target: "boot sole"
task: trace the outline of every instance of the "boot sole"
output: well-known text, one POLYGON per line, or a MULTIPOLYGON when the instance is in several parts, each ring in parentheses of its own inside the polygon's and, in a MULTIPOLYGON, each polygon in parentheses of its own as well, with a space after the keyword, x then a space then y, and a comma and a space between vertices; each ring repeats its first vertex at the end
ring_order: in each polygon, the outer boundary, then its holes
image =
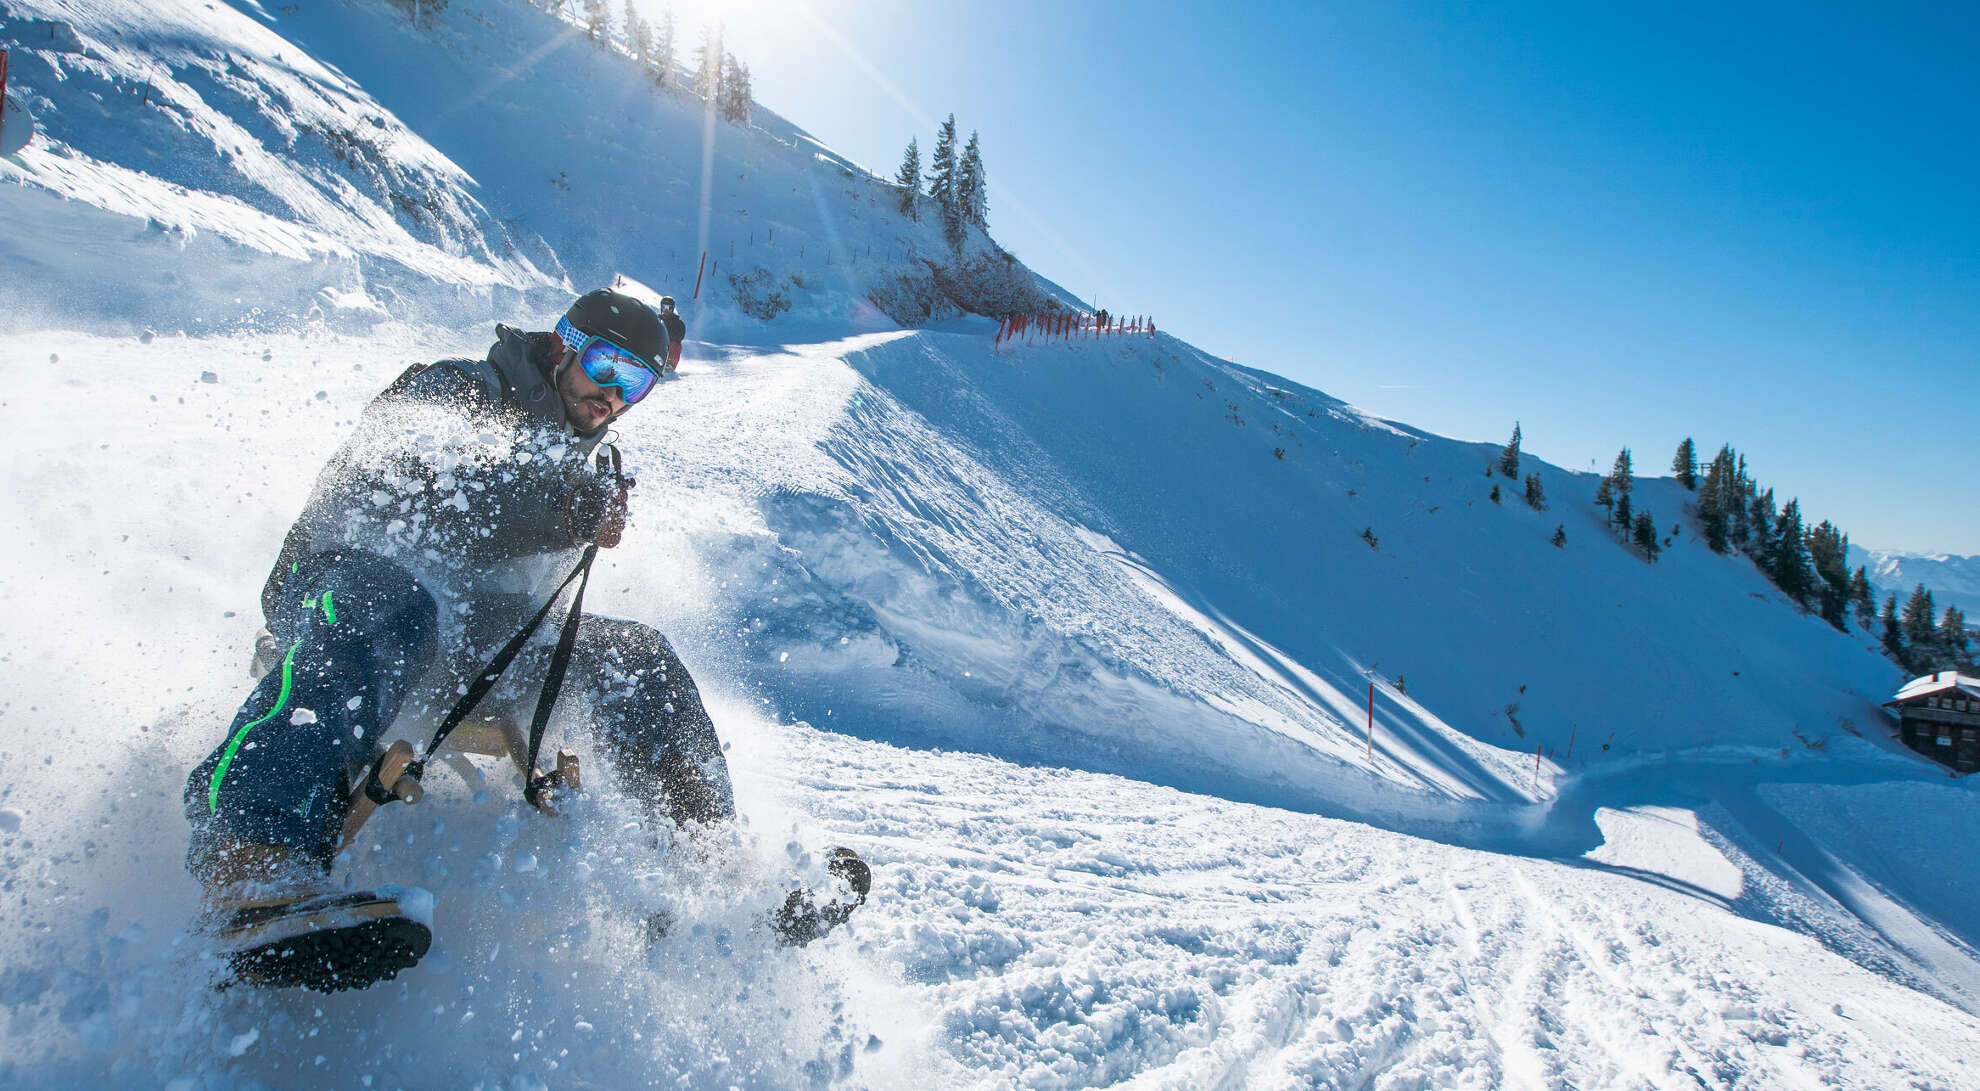
POLYGON ((336 927, 307 932, 238 951, 229 956, 229 965, 239 981, 271 988, 298 987, 326 993, 369 987, 417 964, 431 946, 431 932, 425 925, 402 916, 387 916, 336 927))

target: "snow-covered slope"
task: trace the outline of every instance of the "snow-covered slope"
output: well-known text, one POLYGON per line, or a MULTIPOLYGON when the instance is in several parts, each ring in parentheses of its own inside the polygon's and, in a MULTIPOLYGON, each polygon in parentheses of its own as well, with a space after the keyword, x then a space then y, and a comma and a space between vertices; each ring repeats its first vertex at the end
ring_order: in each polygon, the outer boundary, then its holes
MULTIPOLYGON (((0 258, 41 263, 45 310, 10 309, 0 348, 8 564, 0 584, 0 1084, 12 1086, 1095 1086, 1972 1086, 1980 1024, 1979 903, 1956 858, 1980 814, 1971 785, 1889 743, 1877 705, 1900 678, 1871 647, 1793 609, 1743 561, 1711 555, 1682 528, 1651 566, 1600 527, 1589 477, 1531 461, 1552 506, 1538 513, 1483 474, 1497 447, 1431 436, 1161 336, 993 346, 994 322, 964 316, 900 330, 873 305, 955 307, 916 258, 943 246, 787 121, 718 127, 523 2, 458 0, 429 32, 384 3, 174 4, 41 0, 12 9, 68 26, 81 52, 22 45, 15 76, 48 133, 0 167, 0 258), (540 326, 571 291, 620 271, 686 298, 705 215, 717 286, 697 307, 682 375, 623 422, 638 522, 602 566, 587 607, 665 628, 714 702, 747 822, 715 875, 646 845, 608 781, 563 821, 529 812, 506 779, 435 776, 427 803, 386 811, 340 876, 418 883, 438 896, 437 951, 394 985, 334 998, 208 992, 177 792, 240 699, 259 583, 316 470, 370 396, 410 361, 484 350, 490 313, 540 326), (322 160, 209 136, 308 99, 295 116, 377 117, 464 219, 430 237, 322 160), (774 949, 751 920, 830 843, 854 844, 876 863, 876 897, 848 932, 799 955, 774 949), (173 55, 180 163, 149 170, 150 138, 85 115, 115 63, 173 55), (595 177, 514 154, 575 127, 584 139, 648 110, 595 177), (662 906, 684 923, 650 950, 631 922, 662 906), (141 216, 195 226, 182 249, 132 229, 141 216), (636 161, 668 196, 628 215, 636 161), (762 284, 788 288, 791 310, 759 322, 762 284), (180 336, 175 305, 234 333, 180 336), (731 284, 725 244, 766 274, 731 284)), ((1635 497, 1667 529, 1682 522, 1680 489, 1648 479, 1635 497)), ((1021 268, 966 289, 1056 291, 1021 268)))
POLYGON ((5 289, 5 324, 18 328, 51 311, 124 327, 147 324, 186 329, 313 312, 374 321, 389 303, 397 314, 455 313, 456 295, 512 307, 519 293, 559 283, 555 258, 536 241, 502 224, 476 199, 473 179, 385 109, 360 85, 244 13, 226 5, 103 0, 86 4, 14 2, 0 18, 0 38, 13 42, 9 96, 26 104, 37 134, 0 169, 0 200, 9 222, 34 226, 33 237, 14 239, 5 289))
MULTIPOLYGON (((873 611, 878 656, 937 689, 1052 729, 1046 749, 1027 749, 1037 731, 1006 732, 924 716, 938 736, 1014 738, 1012 756, 1144 765, 1149 727, 1199 745, 1172 782, 1229 794, 1244 777, 1246 796, 1312 808, 1355 796, 1363 777, 1333 778, 1299 761, 1323 756, 1343 772, 1364 767, 1367 684, 1375 678, 1379 774, 1408 788, 1457 799, 1519 800, 1532 790, 1533 748, 1549 750, 1541 773, 1629 756, 1713 747, 1763 753, 1829 737, 1854 747, 1897 677, 1862 638, 1842 635, 1793 610, 1747 562, 1713 555, 1681 528, 1684 493, 1670 480, 1644 482, 1635 499, 1675 535, 1658 564, 1648 565, 1601 527, 1591 477, 1533 463, 1553 506, 1536 512, 1481 472, 1497 452, 1373 419, 1319 393, 1224 363, 1164 337, 991 349, 985 328, 879 342, 847 357, 862 381, 853 408, 818 445, 843 470, 841 485, 818 496, 785 487, 765 509, 784 551, 778 594, 816 596, 807 609, 873 611), (990 613, 960 611, 958 600, 991 604, 990 613), (1555 527, 1566 527, 1566 548, 1549 544, 1555 527)), ((876 648, 792 650, 796 710, 815 717, 818 698, 858 706, 870 688, 829 686, 837 663, 873 663, 876 648)))
MULTIPOLYGON (((601 571, 592 608, 663 625, 714 700, 747 820, 733 861, 715 875, 647 848, 608 782, 568 819, 537 817, 493 768, 485 785, 436 774, 428 802, 377 819, 351 879, 415 881, 438 895, 438 949, 402 981, 353 998, 205 992, 209 964, 184 932, 197 892, 180 870, 179 783, 238 699, 262 568, 311 473, 408 343, 468 352, 473 334, 391 326, 361 338, 328 332, 137 341, 45 332, 1 338, 10 523, 19 527, 0 594, 9 652, 0 662, 0 861, 7 928, 0 930, 0 1082, 16 1086, 272 1086, 373 1079, 373 1085, 1085 1086, 1138 1077, 1152 1086, 1967 1086, 1980 1023, 1973 890, 1931 847, 1887 831, 1970 825, 1974 793, 1899 755, 1699 748, 1542 777, 1545 810, 1518 803, 1510 755, 1428 721, 1359 777, 1322 715, 1325 679, 1238 630, 1215 605, 1143 558, 1110 582, 1128 547, 1079 534, 1027 493, 1078 463, 1032 461, 1028 479, 991 472, 989 456, 946 482, 944 441, 895 404, 896 463, 851 460, 863 410, 894 395, 865 376, 870 354, 943 334, 873 335, 803 347, 695 346, 680 380, 624 431, 642 482, 641 520, 601 571), (848 935, 797 956, 772 947, 750 919, 828 843, 856 844, 878 867, 878 894, 848 935), (40 354, 53 339, 78 359, 117 353, 134 381, 93 395, 103 427, 81 434, 42 409, 92 388, 40 354), (1233 800, 1260 792, 1262 755, 1323 812, 1392 803, 1378 826, 1233 800), (1405 769, 1509 789, 1425 819, 1405 769), (1029 575, 1015 558, 967 581, 961 559, 1021 542, 1061 577, 1029 575), (685 924, 649 952, 631 922, 664 905, 685 924), (986 689, 947 663, 974 631, 986 689), (824 705, 811 726, 790 719, 796 703, 824 705), (981 509, 945 507, 965 482, 981 509)), ((1442 623, 1482 630, 1486 619, 1451 610, 1442 623)))
POLYGON ((893 190, 768 110, 748 129, 716 120, 681 86, 658 87, 632 62, 521 0, 463 0, 430 25, 412 26, 405 6, 378 0, 231 5, 183 0, 11 0, 0 40, 16 42, 9 94, 32 112, 38 137, 0 168, 0 194, 11 216, 57 229, 19 250, 36 275, 0 286, 9 324, 51 308, 112 324, 189 330, 253 318, 267 323, 320 312, 353 319, 503 316, 578 283, 602 283, 618 272, 687 300, 703 282, 692 312, 701 331, 765 316, 867 325, 975 310, 1033 308, 1063 293, 1024 269, 975 228, 961 256, 951 255, 931 214, 910 222, 893 207, 893 190))

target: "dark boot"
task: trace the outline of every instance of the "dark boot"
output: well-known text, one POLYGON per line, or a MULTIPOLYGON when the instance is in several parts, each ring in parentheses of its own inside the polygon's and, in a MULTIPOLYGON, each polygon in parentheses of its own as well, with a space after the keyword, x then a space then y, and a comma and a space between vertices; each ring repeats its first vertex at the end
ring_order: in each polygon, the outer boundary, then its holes
POLYGON ((836 890, 793 890, 771 920, 771 926, 788 946, 804 946, 824 936, 847 921, 854 910, 864 903, 871 888, 872 875, 870 867, 850 848, 841 847, 831 850, 827 860, 827 870, 834 877, 836 890))

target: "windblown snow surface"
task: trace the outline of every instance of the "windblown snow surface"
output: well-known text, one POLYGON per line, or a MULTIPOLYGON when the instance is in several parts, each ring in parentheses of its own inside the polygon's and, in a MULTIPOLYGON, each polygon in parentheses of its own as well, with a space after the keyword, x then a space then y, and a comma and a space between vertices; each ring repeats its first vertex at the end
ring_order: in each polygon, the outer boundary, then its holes
POLYGON ((9 0, 0 28, 35 139, 0 161, 0 249, 14 275, 0 289, 6 563, 0 585, 0 1081, 5 1087, 1744 1087, 1980 1087, 1980 892, 1965 864, 1979 812, 1971 785, 1895 746, 1878 705, 1902 680, 1862 633, 1840 634, 1781 599, 1745 561, 1705 551, 1670 480, 1642 480, 1636 499, 1672 537, 1651 566, 1602 529, 1590 477, 1534 462, 1551 508, 1490 500, 1493 446, 1428 435, 1163 336, 993 345, 994 322, 965 315, 901 330, 869 302, 943 252, 929 227, 894 217, 883 188, 781 119, 723 126, 522 2, 456 0, 432 29, 410 30, 391 4, 9 0), (665 629, 693 669, 728 744, 744 820, 712 863, 658 846, 588 749, 579 709, 558 724, 586 759, 588 794, 560 819, 536 814, 497 765, 434 772, 424 803, 384 810, 336 873, 340 882, 414 884, 435 894, 436 948, 419 967, 360 995, 215 991, 184 854, 181 784, 242 700, 260 582, 313 477, 368 399, 408 363, 486 349, 496 317, 535 327, 615 270, 688 299, 699 252, 730 247, 765 275, 708 278, 680 376, 621 422, 638 521, 600 566, 587 606, 665 629), (650 123, 654 213, 625 223, 600 185, 518 159, 516 145, 601 110, 650 123), (875 896, 849 927, 802 952, 777 949, 757 922, 838 843, 874 863, 875 896), (377 186, 302 138, 307 118, 384 133, 377 186), (680 923, 649 947, 636 922, 663 907, 680 923), (766 284, 789 293, 791 308, 759 322, 766 284), (394 198, 412 192, 450 211, 427 218, 394 198), (436 71, 471 93, 432 96, 436 71), (132 84, 154 58, 151 103, 132 84))

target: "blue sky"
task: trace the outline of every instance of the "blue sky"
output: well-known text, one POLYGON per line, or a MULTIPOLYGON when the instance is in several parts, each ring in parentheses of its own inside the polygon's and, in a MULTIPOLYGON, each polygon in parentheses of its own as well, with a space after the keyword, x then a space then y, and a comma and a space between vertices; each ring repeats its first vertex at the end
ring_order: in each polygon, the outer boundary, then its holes
POLYGON ((1010 3, 993 8, 887 0, 709 0, 674 5, 688 30, 719 11, 763 101, 870 168, 890 175, 910 135, 929 148, 942 115, 982 132, 994 235, 1039 271, 1115 312, 1152 313, 1163 328, 1219 355, 1285 375, 1381 414, 1452 436, 1500 443, 1519 420, 1529 452, 1569 468, 1605 467, 1628 444, 1642 469, 1663 472, 1679 439, 1737 446, 1763 481, 1870 547, 1980 554, 1980 504, 1955 499, 1980 468, 1980 433, 1972 424, 1980 350, 1980 153, 1973 114, 1980 105, 1980 9, 1970 5, 1559 5, 1010 3))

